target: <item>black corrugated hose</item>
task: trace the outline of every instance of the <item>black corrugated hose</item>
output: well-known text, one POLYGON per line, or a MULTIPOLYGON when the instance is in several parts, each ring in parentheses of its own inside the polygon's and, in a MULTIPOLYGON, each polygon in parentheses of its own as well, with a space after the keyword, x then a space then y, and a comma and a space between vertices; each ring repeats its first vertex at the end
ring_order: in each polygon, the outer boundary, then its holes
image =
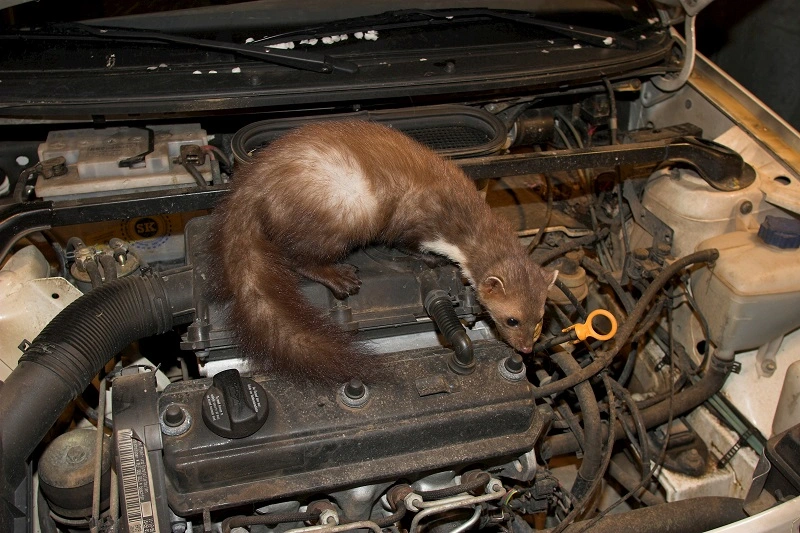
MULTIPOLYGON (((603 457, 603 444, 604 440, 599 406, 591 385, 587 380, 575 386, 574 390, 578 399, 583 417, 584 442, 583 447, 584 455, 574 483, 571 489, 572 494, 580 500, 585 497, 595 478, 599 475, 603 457)), ((580 370, 580 365, 568 352, 557 352, 551 355, 551 359, 559 366, 566 376, 580 370)))
POLYGON ((3 500, 0 504, 0 531, 13 531, 11 495, 25 476, 27 459, 68 404, 87 387, 91 380, 110 359, 135 340, 166 332, 174 326, 173 311, 168 292, 174 293, 173 302, 185 297, 185 287, 170 288, 169 276, 164 274, 123 278, 107 283, 76 300, 57 315, 36 338, 22 356, 19 363, 0 389, 0 476, 3 500))

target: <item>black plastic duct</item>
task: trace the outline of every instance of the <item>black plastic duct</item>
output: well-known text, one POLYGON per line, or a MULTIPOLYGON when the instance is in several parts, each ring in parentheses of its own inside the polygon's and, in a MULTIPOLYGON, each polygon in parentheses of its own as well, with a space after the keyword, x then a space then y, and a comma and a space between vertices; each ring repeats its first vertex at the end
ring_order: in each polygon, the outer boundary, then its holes
POLYGON ((111 358, 135 340, 166 332, 179 320, 174 316, 186 316, 192 304, 184 299, 192 291, 185 285, 190 275, 166 274, 130 277, 107 283, 73 302, 53 319, 36 338, 20 359, 19 363, 0 389, 0 469, 3 499, 0 506, 0 531, 13 531, 13 519, 18 514, 13 503, 13 493, 26 475, 26 461, 68 404, 87 387, 91 380, 111 358))

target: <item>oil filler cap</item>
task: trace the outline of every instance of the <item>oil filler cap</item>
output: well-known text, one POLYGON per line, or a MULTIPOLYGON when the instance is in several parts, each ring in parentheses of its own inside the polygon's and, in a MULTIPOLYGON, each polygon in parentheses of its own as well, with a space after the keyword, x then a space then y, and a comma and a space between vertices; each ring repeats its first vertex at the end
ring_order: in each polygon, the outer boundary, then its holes
POLYGON ((268 398, 263 387, 251 379, 241 376, 237 370, 231 369, 216 374, 213 378, 213 384, 206 392, 203 398, 202 411, 202 417, 207 427, 219 436, 235 439, 247 437, 259 430, 266 421, 268 414, 268 398))
POLYGON ((758 235, 764 243, 783 249, 795 249, 800 248, 800 220, 789 218, 778 217, 770 215, 766 217, 764 221, 759 228, 758 235))

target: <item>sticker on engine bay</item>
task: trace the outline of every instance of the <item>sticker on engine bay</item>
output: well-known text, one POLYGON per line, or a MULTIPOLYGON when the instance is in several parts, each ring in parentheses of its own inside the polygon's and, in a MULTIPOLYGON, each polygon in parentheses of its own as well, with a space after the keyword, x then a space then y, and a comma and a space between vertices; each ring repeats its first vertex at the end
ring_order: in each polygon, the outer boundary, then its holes
POLYGON ((151 471, 144 443, 134 436, 132 429, 120 429, 117 433, 117 451, 119 455, 120 469, 120 475, 123 491, 123 509, 122 518, 127 522, 127 532, 132 533, 159 533, 157 520, 154 514, 155 505, 151 471))

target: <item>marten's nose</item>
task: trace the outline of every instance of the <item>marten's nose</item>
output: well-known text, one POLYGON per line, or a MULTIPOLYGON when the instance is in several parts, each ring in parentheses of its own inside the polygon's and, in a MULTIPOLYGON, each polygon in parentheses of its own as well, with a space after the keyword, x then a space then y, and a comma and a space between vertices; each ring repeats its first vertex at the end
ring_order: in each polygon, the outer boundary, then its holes
POLYGON ((532 352, 532 346, 530 346, 526 345, 526 346, 521 347, 519 351, 523 353, 528 354, 532 352))

